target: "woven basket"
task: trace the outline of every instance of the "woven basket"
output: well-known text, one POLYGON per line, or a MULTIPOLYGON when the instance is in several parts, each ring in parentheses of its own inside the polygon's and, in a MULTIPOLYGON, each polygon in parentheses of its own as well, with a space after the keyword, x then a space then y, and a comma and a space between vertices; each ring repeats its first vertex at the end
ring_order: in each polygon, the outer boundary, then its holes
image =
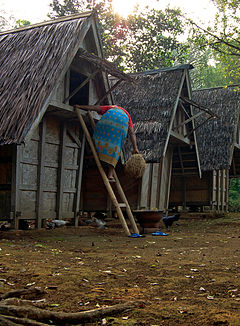
POLYGON ((142 155, 140 154, 133 154, 128 160, 125 165, 125 171, 129 176, 139 179, 137 178, 141 178, 146 168, 146 163, 142 155))

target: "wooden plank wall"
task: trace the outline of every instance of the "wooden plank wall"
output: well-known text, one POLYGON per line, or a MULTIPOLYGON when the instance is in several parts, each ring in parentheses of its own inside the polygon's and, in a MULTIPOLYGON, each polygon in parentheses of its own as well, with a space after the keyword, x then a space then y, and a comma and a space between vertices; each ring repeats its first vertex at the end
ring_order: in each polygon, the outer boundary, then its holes
POLYGON ((168 207, 169 195, 171 179, 172 159, 172 150, 170 147, 167 152, 165 157, 162 159, 161 163, 148 163, 146 169, 142 178, 140 195, 139 204, 139 209, 152 210, 156 209, 166 211, 168 207))
POLYGON ((184 197, 183 180, 185 177, 186 183, 186 206, 191 206, 202 207, 207 206, 216 211, 226 211, 228 207, 228 187, 229 181, 228 174, 228 170, 218 170, 220 171, 204 172, 202 173, 202 177, 201 179, 197 176, 186 177, 182 176, 176 176, 172 178, 170 194, 170 206, 184 206, 184 197))
MULTIPOLYGON (((82 186, 83 190, 82 199, 83 199, 82 208, 83 211, 92 211, 90 212, 98 211, 107 212, 110 210, 114 210, 110 202, 106 188, 102 180, 102 178, 94 162, 91 167, 87 166, 87 161, 86 163, 83 175, 83 182, 82 186)), ((120 181, 121 185, 129 203, 131 209, 138 209, 138 198, 139 186, 140 180, 128 176, 124 171, 124 167, 119 164, 119 162, 116 171, 120 181)), ((119 202, 121 201, 115 188, 113 184, 113 188, 116 196, 119 202)))
POLYGON ((17 202, 17 210, 21 212, 19 218, 24 219, 36 219, 36 226, 41 227, 42 223, 42 219, 51 218, 72 218, 76 217, 78 208, 76 204, 77 185, 79 185, 79 176, 82 172, 79 170, 81 150, 78 144, 69 135, 68 130, 78 138, 80 137, 78 124, 67 124, 67 122, 61 121, 57 118, 50 116, 46 116, 36 130, 31 140, 25 145, 18 146, 18 157, 19 174, 16 181, 18 191, 16 191, 18 199, 17 202))
POLYGON ((223 212, 228 210, 229 190, 229 170, 225 169, 226 170, 219 170, 213 171, 212 176, 212 203, 211 201, 212 206, 212 210, 219 212, 223 212))
POLYGON ((180 134, 182 136, 186 137, 187 131, 187 129, 186 124, 183 124, 182 124, 185 120, 189 117, 187 117, 185 112, 181 108, 181 106, 179 106, 175 116, 175 118, 173 122, 173 126, 172 130, 176 133, 180 134))

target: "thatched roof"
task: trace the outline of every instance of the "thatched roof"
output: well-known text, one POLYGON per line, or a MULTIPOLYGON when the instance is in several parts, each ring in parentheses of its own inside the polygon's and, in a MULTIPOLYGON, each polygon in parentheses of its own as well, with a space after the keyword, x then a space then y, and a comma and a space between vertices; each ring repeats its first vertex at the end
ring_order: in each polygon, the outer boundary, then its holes
POLYGON ((47 24, 33 25, 32 28, 21 29, 0 34, 0 70, 1 74, 0 87, 0 143, 4 144, 17 143, 22 142, 23 138, 42 109, 54 88, 59 77, 71 54, 75 49, 77 43, 81 36, 82 27, 90 15, 87 14, 75 19, 47 24))
MULTIPOLYGON (((185 69, 190 68, 190 66, 186 65, 181 67, 178 69, 161 69, 149 72, 139 73, 130 75, 135 79, 135 83, 130 86, 129 84, 123 83, 114 91, 114 100, 115 104, 125 108, 130 114, 133 121, 139 149, 147 162, 159 162, 163 152, 166 141, 172 115, 174 108, 179 99, 182 78, 183 78, 185 69)), ((131 144, 128 142, 126 146, 125 159, 127 159, 130 153, 131 144)))
MULTIPOLYGON (((228 169, 231 165, 234 143, 236 135, 236 131, 240 110, 240 92, 233 87, 223 88, 217 88, 197 90, 193 92, 193 100, 207 107, 217 114, 218 118, 210 120, 204 124, 200 128, 196 130, 201 168, 204 171, 218 169, 228 169)), ((204 120, 206 120, 206 115, 196 118, 196 124, 200 123, 204 120)))
MULTIPOLYGON (((78 50, 87 29, 91 22, 96 19, 90 12, 81 14, 35 25, 33 25, 20 29, 0 33, 0 73, 1 77, 0 84, 0 145, 15 143, 21 143, 36 119, 41 116, 46 109, 59 79, 63 77, 62 75, 73 59, 78 50)), ((110 63, 84 51, 78 53, 79 55, 104 71, 110 73, 119 78, 124 78, 125 75, 119 71, 110 63)))

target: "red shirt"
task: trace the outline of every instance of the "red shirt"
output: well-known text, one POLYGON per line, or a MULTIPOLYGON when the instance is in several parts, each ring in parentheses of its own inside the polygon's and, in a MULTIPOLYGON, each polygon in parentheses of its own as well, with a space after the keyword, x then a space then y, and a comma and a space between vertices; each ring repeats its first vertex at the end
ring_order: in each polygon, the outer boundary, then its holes
POLYGON ((129 113, 123 108, 120 107, 115 105, 109 105, 105 106, 100 106, 101 110, 101 113, 100 114, 102 115, 108 111, 110 109, 115 108, 123 110, 127 115, 129 119, 128 126, 132 127, 133 129, 133 123, 129 113))

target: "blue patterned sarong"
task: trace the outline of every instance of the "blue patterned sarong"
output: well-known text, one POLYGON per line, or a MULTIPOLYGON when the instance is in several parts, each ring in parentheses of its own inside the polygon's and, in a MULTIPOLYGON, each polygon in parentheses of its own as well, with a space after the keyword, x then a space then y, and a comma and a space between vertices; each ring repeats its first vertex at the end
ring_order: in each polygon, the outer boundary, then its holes
POLYGON ((126 136, 127 136, 129 119, 127 115, 123 110, 116 108, 112 108, 107 111, 102 117, 96 125, 93 137, 97 151, 99 155, 100 160, 112 165, 114 168, 118 161, 122 147, 123 147, 126 136))

